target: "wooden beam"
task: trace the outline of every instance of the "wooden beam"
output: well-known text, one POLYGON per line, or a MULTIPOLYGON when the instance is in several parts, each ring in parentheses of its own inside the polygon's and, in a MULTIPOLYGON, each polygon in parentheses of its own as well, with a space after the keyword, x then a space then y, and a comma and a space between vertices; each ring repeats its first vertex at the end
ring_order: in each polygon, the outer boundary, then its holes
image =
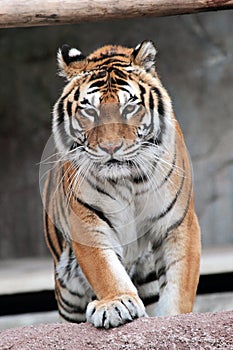
POLYGON ((0 9, 0 28, 15 27, 23 27, 49 25, 70 24, 87 21, 95 21, 150 16, 162 16, 184 14, 204 11, 230 9, 233 8, 233 0, 51 0, 47 1, 43 0, 1 0, 0 9))

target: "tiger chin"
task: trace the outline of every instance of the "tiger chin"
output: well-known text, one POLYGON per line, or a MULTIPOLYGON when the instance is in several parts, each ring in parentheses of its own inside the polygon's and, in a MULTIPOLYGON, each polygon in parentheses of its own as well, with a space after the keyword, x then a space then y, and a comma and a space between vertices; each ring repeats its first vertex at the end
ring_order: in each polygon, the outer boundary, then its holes
POLYGON ((44 191, 44 223, 46 240, 53 257, 55 266, 55 293, 61 318, 70 322, 91 322, 95 327, 112 328, 129 322, 139 317, 171 315, 192 312, 199 276, 200 246, 200 230, 194 208, 191 166, 181 130, 175 117, 171 101, 157 74, 155 66, 156 49, 152 41, 145 41, 134 48, 110 45, 101 48, 86 56, 77 49, 64 45, 58 53, 59 74, 66 79, 66 85, 53 110, 52 131, 56 147, 57 161, 47 175, 44 191))

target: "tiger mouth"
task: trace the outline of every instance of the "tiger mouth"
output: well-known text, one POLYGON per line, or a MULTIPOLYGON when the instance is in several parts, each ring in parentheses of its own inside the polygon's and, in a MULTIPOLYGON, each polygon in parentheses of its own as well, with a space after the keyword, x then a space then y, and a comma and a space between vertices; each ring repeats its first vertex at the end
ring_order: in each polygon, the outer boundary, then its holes
POLYGON ((121 166, 127 166, 131 167, 133 166, 133 162, 129 160, 124 161, 120 161, 116 159, 113 159, 115 158, 109 160, 104 164, 108 166, 114 165, 121 166))
POLYGON ((111 159, 107 161, 106 164, 108 165, 112 165, 116 164, 121 165, 125 163, 116 159, 111 159))

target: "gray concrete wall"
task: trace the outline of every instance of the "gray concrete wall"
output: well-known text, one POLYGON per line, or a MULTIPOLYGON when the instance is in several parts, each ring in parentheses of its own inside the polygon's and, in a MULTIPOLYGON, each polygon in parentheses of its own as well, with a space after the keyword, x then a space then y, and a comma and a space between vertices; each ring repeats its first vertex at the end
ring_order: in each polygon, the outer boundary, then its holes
POLYGON ((56 77, 56 49, 64 43, 76 46, 87 53, 106 43, 112 43, 133 46, 145 39, 152 39, 156 44, 158 49, 157 66, 159 73, 173 100, 175 111, 184 133, 193 163, 195 178, 195 187, 196 207, 202 230, 204 246, 233 244, 233 184, 232 180, 233 170, 233 88, 233 40, 232 11, 227 11, 186 16, 128 20, 82 24, 67 26, 0 30, 0 61, 1 73, 0 98, 0 258, 45 255, 47 251, 44 242, 42 224, 42 206, 39 191, 38 176, 39 168, 38 164, 46 141, 50 134, 51 109, 63 86, 62 79, 56 77))

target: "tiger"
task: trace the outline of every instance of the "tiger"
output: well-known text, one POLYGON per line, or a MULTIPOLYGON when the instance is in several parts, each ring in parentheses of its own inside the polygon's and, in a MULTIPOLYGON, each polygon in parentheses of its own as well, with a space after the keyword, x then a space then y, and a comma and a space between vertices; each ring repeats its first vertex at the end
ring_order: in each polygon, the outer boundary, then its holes
POLYGON ((76 48, 64 44, 57 54, 59 74, 65 79, 66 83, 61 95, 54 106, 52 120, 52 134, 56 150, 57 160, 46 176, 43 199, 44 205, 44 224, 46 241, 54 260, 55 292, 59 314, 62 320, 75 323, 88 322, 98 328, 113 328, 142 317, 166 316, 192 312, 199 276, 201 243, 199 223, 195 212, 191 164, 182 132, 175 116, 171 100, 156 71, 156 47, 152 41, 147 40, 132 48, 115 45, 105 45, 87 56, 76 48))

